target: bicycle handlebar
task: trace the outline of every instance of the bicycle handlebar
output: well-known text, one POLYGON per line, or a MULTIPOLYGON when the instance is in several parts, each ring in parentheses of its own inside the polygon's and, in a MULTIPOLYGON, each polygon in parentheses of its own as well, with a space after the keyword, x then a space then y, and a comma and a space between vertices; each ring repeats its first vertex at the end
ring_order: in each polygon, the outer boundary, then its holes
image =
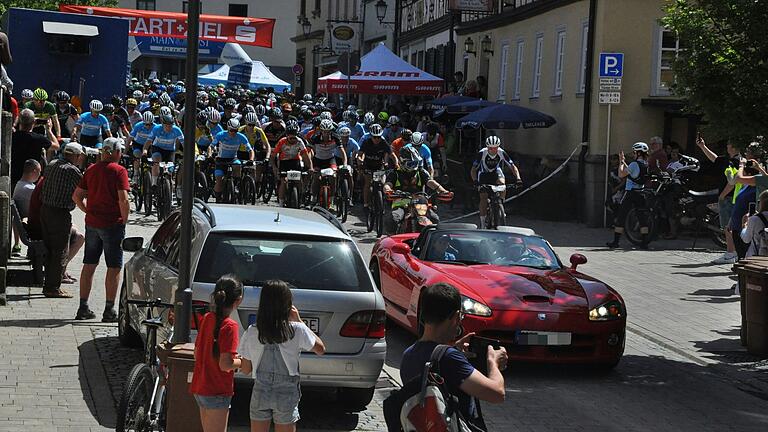
POLYGON ((174 308, 175 305, 168 303, 163 302, 159 299, 149 301, 141 300, 131 300, 129 299, 127 303, 147 307, 151 307, 174 308))

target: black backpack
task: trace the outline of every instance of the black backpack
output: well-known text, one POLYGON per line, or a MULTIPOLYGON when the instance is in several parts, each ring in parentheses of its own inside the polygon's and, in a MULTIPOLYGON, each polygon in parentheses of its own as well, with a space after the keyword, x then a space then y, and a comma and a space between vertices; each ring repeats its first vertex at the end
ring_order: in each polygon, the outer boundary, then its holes
POLYGON ((639 185, 644 185, 648 180, 648 175, 649 169, 648 162, 642 159, 638 159, 634 161, 638 164, 640 171, 637 177, 632 177, 630 174, 629 178, 635 183, 639 185))
POLYGON ((404 383, 403 387, 394 391, 383 401, 383 409, 388 432, 421 432, 426 430, 452 432, 484 432, 485 429, 472 424, 463 417, 458 406, 458 399, 447 388, 444 380, 440 375, 440 362, 449 348, 449 345, 438 345, 433 350, 429 362, 425 363, 422 375, 404 383))

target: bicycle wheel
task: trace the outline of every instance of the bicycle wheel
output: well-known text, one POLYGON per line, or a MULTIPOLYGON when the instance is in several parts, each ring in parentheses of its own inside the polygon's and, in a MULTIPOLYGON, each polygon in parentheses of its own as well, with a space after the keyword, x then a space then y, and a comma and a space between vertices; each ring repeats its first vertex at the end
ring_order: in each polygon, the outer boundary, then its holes
POLYGON ((318 205, 329 210, 330 206, 330 186, 321 186, 319 192, 318 201, 318 205))
POLYGON ((298 187, 294 185, 290 189, 290 194, 288 200, 288 207, 293 208, 298 208, 300 207, 298 187))
POLYGON ((207 203, 210 195, 208 188, 208 183, 206 177, 202 172, 198 171, 195 176, 196 178, 196 183, 195 196, 207 203))
POLYGON ((383 195, 382 191, 377 191, 374 200, 375 225, 374 227, 377 233, 377 237, 381 237, 383 233, 384 206, 383 202, 383 195))
POLYGON ((655 215, 647 210, 638 211, 638 208, 632 208, 627 214, 624 227, 625 228, 624 232, 628 240, 635 245, 641 245, 643 242, 643 236, 641 232, 641 221, 643 220, 647 221, 648 234, 646 236, 646 241, 649 242, 655 240, 658 224, 655 215))
POLYGON ((129 374, 121 396, 116 415, 116 432, 127 432, 131 431, 142 432, 151 430, 151 417, 152 397, 155 379, 151 370, 146 364, 141 363, 134 366, 129 374))
POLYGON ((171 202, 172 198, 171 191, 171 182, 167 177, 163 177, 160 181, 160 185, 158 189, 159 194, 158 199, 158 219, 161 221, 167 218, 171 211, 171 202))
POLYGON ((131 193, 135 208, 135 212, 140 213, 143 206, 143 200, 144 202, 142 190, 141 179, 139 184, 135 184, 132 186, 131 193))
POLYGON ((493 206, 493 219, 494 225, 493 230, 501 226, 505 226, 506 223, 505 218, 505 214, 503 206, 501 203, 499 203, 493 206))
POLYGON ((347 222, 349 207, 348 209, 349 197, 349 185, 347 179, 342 179, 339 184, 337 194, 337 203, 336 201, 338 215, 341 219, 342 223, 347 222))
POLYGON ((224 186, 222 194, 222 202, 228 204, 233 204, 235 201, 235 190, 234 181, 231 177, 224 180, 224 186))
POLYGON ((241 181, 240 190, 240 200, 242 204, 246 204, 255 205, 256 201, 256 188, 254 179, 250 175, 245 175, 241 181))
POLYGON ((152 212, 153 196, 151 182, 151 175, 149 171, 144 173, 142 183, 143 187, 142 188, 143 194, 145 215, 149 216, 152 212))

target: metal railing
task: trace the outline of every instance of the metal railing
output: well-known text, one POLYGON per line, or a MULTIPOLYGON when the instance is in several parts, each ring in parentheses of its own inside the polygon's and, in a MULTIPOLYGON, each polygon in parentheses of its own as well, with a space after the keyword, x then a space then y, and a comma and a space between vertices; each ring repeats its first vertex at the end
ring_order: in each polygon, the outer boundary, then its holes
MULTIPOLYGON (((406 32, 435 21, 450 13, 450 0, 403 0, 401 4, 401 28, 406 32)), ((537 6, 535 4, 543 0, 495 0, 494 10, 489 12, 463 11, 459 13, 462 23, 470 22, 482 19, 508 11, 520 8, 532 8, 537 6)))

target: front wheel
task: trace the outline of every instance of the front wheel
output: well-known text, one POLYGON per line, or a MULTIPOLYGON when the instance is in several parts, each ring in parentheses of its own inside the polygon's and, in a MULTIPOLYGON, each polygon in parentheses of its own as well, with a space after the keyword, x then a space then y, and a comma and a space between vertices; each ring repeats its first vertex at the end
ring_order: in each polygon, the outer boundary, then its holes
POLYGON ((131 431, 140 432, 148 431, 152 429, 152 418, 151 414, 152 402, 152 397, 155 379, 151 370, 147 365, 142 363, 134 366, 129 375, 121 396, 116 415, 116 432, 127 432, 131 431))
POLYGON ((254 179, 248 175, 244 175, 241 181, 240 194, 240 202, 243 204, 248 204, 255 205, 256 201, 256 188, 254 179))
POLYGON ((234 181, 231 177, 224 180, 224 188, 222 194, 222 199, 223 203, 229 204, 233 204, 235 201, 235 190, 234 181))
POLYGON ((209 196, 208 182, 203 172, 197 171, 195 175, 196 181, 195 180, 196 185, 195 196, 205 202, 208 202, 209 196))
POLYGON ((152 211, 153 197, 151 179, 151 175, 149 171, 146 171, 143 177, 142 184, 143 199, 144 201, 144 207, 145 215, 148 216, 150 215, 152 211))
POLYGON ((658 227, 658 222, 655 216, 651 211, 643 209, 632 208, 627 214, 625 221, 624 228, 625 234, 628 240, 633 244, 638 246, 653 241, 655 238, 658 227), (645 220, 648 230, 648 232, 644 240, 641 231, 641 225, 643 220, 645 220))
POLYGON ((337 211, 342 223, 346 222, 348 217, 349 191, 349 184, 347 179, 342 179, 339 185, 339 190, 337 193, 337 211))
POLYGON ((492 206, 493 216, 493 225, 494 223, 493 229, 497 229, 497 228, 506 224, 505 218, 505 214, 503 206, 501 203, 497 203, 492 206))
POLYGON ((293 208, 300 208, 298 187, 296 185, 292 185, 290 188, 290 196, 288 202, 288 207, 293 208))
POLYGON ((374 228, 377 234, 377 237, 381 237, 383 233, 384 206, 383 194, 380 190, 376 192, 374 199, 374 207, 375 219, 374 228))
POLYGON ((162 178, 159 189, 158 206, 158 219, 162 221, 167 218, 171 211, 171 202, 172 198, 171 191, 171 181, 167 178, 162 178))

